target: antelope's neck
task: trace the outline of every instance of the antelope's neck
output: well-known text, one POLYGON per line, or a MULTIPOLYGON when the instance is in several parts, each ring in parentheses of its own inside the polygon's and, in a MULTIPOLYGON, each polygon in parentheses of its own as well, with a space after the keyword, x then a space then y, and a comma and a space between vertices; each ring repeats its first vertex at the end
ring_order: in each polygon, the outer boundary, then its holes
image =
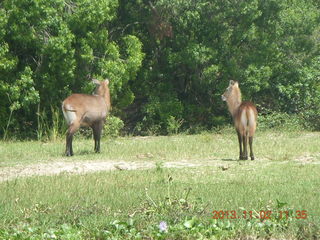
POLYGON ((111 91, 107 90, 106 91, 103 97, 104 97, 105 103, 106 101, 107 110, 110 111, 111 109, 111 105, 110 92, 111 91))
POLYGON ((241 104, 241 99, 231 99, 226 103, 228 104, 228 108, 233 118, 235 118, 236 115, 241 104))

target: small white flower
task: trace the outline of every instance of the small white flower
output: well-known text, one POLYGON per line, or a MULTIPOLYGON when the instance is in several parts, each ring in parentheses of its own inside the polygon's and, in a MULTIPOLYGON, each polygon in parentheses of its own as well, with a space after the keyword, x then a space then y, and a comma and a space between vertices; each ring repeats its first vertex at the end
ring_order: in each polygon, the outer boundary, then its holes
POLYGON ((166 222, 162 221, 161 221, 159 225, 160 232, 168 232, 168 227, 166 222))

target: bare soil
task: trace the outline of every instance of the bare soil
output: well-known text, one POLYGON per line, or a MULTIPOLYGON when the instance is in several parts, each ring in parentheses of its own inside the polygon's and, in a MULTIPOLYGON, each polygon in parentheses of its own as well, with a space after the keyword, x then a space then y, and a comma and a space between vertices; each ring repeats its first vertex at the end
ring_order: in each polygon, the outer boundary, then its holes
POLYGON ((308 155, 306 156, 301 156, 293 160, 287 161, 274 161, 267 159, 260 159, 253 161, 238 161, 235 159, 214 159, 207 161, 200 160, 196 161, 184 160, 158 163, 156 162, 139 161, 135 162, 121 161, 113 161, 109 160, 103 161, 84 161, 66 162, 62 161, 49 163, 44 163, 25 165, 19 165, 12 167, 0 167, 0 182, 11 180, 21 177, 51 175, 55 175, 63 173, 75 174, 79 174, 102 171, 114 171, 146 169, 156 168, 157 166, 165 168, 179 168, 192 167, 211 166, 215 166, 223 171, 228 170, 231 166, 242 164, 254 165, 259 164, 260 167, 271 163, 282 163, 293 162, 297 164, 320 164, 319 155, 308 155))
POLYGON ((40 176, 47 175, 54 175, 62 173, 78 174, 94 172, 100 171, 127 170, 131 170, 146 169, 155 168, 159 164, 161 167, 168 168, 199 167, 199 166, 210 165, 203 163, 193 163, 185 161, 173 162, 157 163, 153 162, 146 162, 138 161, 140 162, 102 161, 90 161, 68 162, 62 162, 45 163, 26 165, 19 165, 12 167, 4 167, 0 168, 0 182, 14 179, 20 177, 26 177, 36 175, 40 176))

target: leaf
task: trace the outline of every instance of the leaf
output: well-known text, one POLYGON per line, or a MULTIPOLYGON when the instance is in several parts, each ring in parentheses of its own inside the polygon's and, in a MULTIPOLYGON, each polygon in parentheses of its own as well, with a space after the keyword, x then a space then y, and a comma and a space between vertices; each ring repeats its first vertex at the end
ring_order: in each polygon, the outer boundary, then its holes
POLYGON ((277 204, 277 208, 281 208, 285 206, 286 205, 288 204, 285 202, 281 202, 277 199, 276 198, 277 204))
POLYGON ((194 226, 195 220, 193 219, 189 220, 184 222, 184 226, 189 229, 190 229, 194 226))
POLYGON ((129 218, 128 223, 129 226, 134 226, 134 220, 131 218, 129 218))

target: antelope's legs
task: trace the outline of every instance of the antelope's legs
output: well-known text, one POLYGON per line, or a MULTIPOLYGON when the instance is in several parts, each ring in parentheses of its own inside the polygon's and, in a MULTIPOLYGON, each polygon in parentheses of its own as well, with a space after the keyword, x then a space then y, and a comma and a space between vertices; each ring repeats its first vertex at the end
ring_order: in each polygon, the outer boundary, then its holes
POLYGON ((251 160, 254 160, 254 155, 252 146, 253 140, 253 136, 249 137, 250 152, 250 154, 251 160))
POLYGON ((248 156, 247 145, 248 139, 246 135, 246 134, 242 136, 243 140, 243 160, 248 160, 248 156))
POLYGON ((243 160, 243 156, 242 145, 242 138, 240 133, 237 129, 238 140, 239 144, 239 159, 242 160, 243 160))
POLYGON ((65 155, 68 156, 73 156, 73 151, 72 142, 74 133, 77 131, 80 126, 80 124, 78 123, 72 123, 69 127, 67 131, 66 138, 66 150, 65 155))
POLYGON ((95 144, 94 148, 95 152, 99 153, 100 151, 100 145, 101 133, 103 126, 103 122, 101 121, 96 123, 92 126, 93 132, 93 133, 95 144))

